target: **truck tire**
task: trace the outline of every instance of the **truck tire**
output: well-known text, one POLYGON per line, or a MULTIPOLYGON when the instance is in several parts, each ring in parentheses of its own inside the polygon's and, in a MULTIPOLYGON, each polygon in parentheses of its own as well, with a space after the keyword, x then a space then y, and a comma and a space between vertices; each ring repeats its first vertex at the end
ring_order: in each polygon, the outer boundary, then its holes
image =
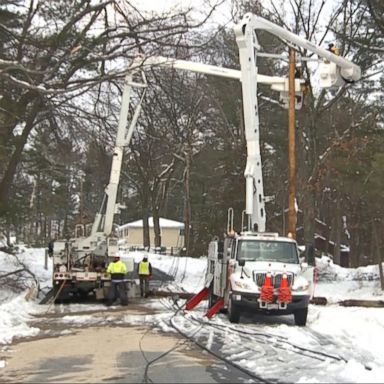
POLYGON ((305 308, 299 309, 294 312, 294 315, 295 325, 300 326, 305 326, 306 324, 308 312, 308 308, 307 307, 305 308))
POLYGON ((228 303, 227 315, 230 322, 233 323, 238 323, 240 318, 240 314, 239 309, 235 306, 237 305, 233 304, 232 298, 229 298, 228 303))

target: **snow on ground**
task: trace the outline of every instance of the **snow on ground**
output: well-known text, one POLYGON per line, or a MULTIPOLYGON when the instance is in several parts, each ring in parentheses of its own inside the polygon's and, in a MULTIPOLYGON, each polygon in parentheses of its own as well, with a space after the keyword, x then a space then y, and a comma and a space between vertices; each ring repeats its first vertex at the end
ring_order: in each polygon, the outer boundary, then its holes
MULTIPOLYGON (((178 291, 183 290, 187 292, 196 292, 203 287, 205 279, 205 275, 207 259, 203 257, 199 259, 187 257, 179 257, 157 254, 148 254, 148 260, 152 265, 152 267, 156 268, 169 275, 175 278, 175 282, 167 285, 168 288, 178 291)), ((130 252, 129 256, 134 258, 136 264, 143 259, 144 252, 130 252)))
POLYGON ((380 300, 384 300, 384 292, 381 290, 378 265, 374 265, 365 267, 360 267, 355 269, 349 268, 344 268, 333 264, 332 260, 326 256, 316 260, 319 281, 315 289, 315 296, 327 297, 328 302, 337 302, 342 300, 353 299, 380 300))
POLYGON ((384 309, 378 308, 341 307, 333 305, 320 308, 313 306, 311 308, 310 329, 330 338, 337 341, 338 345, 351 352, 351 356, 358 351, 365 351, 364 356, 360 356, 361 361, 356 361, 354 357, 348 359, 348 363, 343 374, 351 382, 383 382, 384 376, 384 356, 382 352, 382 342, 384 334, 384 309), (371 371, 366 371, 365 366, 373 370, 371 371))
MULTIPOLYGON (((253 329, 271 333, 277 336, 287 338, 298 345, 310 347, 317 336, 324 342, 324 350, 329 349, 333 355, 341 354, 345 360, 345 365, 327 365, 321 366, 309 375, 307 370, 303 373, 297 368, 297 376, 288 376, 295 382, 383 382, 384 374, 384 356, 382 352, 382 340, 384 336, 384 308, 343 307, 336 305, 337 301, 351 299, 384 300, 384 294, 381 290, 377 266, 371 266, 354 269, 343 268, 333 264, 329 258, 324 256, 317 260, 318 278, 315 290, 315 296, 322 296, 327 298, 329 304, 325 306, 310 306, 307 328, 295 327, 289 316, 284 316, 283 320, 249 319, 236 326, 240 329, 253 329)), ((29 301, 25 299, 26 292, 19 293, 0 287, 0 350, 10 344, 15 338, 35 336, 40 332, 39 328, 30 325, 35 314, 45 314, 48 306, 37 304, 41 298, 29 301)), ((205 275, 206 258, 195 259, 187 257, 176 257, 157 254, 148 254, 153 267, 174 277, 175 281, 169 284, 168 288, 178 291, 197 292, 203 287, 205 275)), ((98 324, 102 321, 116 324, 116 316, 112 313, 106 313, 107 309, 98 304, 85 307, 79 303, 61 309, 58 305, 56 311, 65 311, 65 316, 59 320, 72 326, 98 324), (97 319, 90 314, 79 315, 72 312, 93 310, 103 311, 104 315, 97 319)), ((44 249, 27 249, 17 255, 39 279, 40 287, 46 290, 50 286, 52 267, 49 262, 48 270, 44 270, 44 249)), ((166 320, 172 315, 172 310, 168 309, 157 315, 124 315, 118 319, 117 324, 155 324, 166 332, 171 330, 166 320)), ((0 252, 0 275, 16 269, 16 265, 14 256, 0 252)), ((258 356, 242 357, 241 364, 259 374, 264 374, 256 360, 258 356)), ((241 345, 229 337, 231 356, 248 356, 241 345)), ((180 316, 178 320, 182 330, 191 332, 191 324, 180 316)), ((219 315, 210 320, 215 324, 228 324, 225 315, 219 315)), ((132 252, 128 254, 138 263, 142 258, 144 252, 132 252)), ((147 304, 151 308, 161 309, 160 301, 152 301, 147 304)), ((206 307, 205 303, 205 308, 198 307, 194 314, 201 317, 206 307)), ((212 342, 213 334, 207 334, 208 343, 212 342)), ((4 367, 4 361, 0 360, 0 369, 4 367)))
MULTIPOLYGON (((15 292, 10 289, 5 289, 1 286, 0 291, 0 345, 11 343, 14 337, 20 337, 33 336, 39 333, 39 329, 31 327, 27 324, 31 319, 31 314, 43 311, 43 307, 39 306, 37 301, 26 301, 25 297, 28 291, 20 293, 15 292)), ((44 262, 45 256, 44 249, 25 249, 24 251, 17 254, 17 258, 38 278, 41 290, 47 287, 51 284, 52 265, 48 264, 48 270, 44 269, 44 262)), ((6 253, 0 252, 0 275, 16 270, 20 268, 18 264, 15 256, 6 253)), ((31 278, 31 286, 34 280, 31 278)))

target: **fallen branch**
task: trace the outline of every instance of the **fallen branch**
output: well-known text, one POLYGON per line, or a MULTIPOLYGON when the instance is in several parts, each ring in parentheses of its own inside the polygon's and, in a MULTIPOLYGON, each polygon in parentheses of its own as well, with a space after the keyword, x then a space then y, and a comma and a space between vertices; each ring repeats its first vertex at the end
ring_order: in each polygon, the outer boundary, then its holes
POLYGON ((360 300, 348 299, 350 300, 346 300, 338 302, 339 305, 347 307, 357 306, 361 307, 374 308, 380 308, 384 307, 384 301, 382 300, 360 300))
POLYGON ((16 264, 15 266, 17 269, 7 272, 4 271, 0 276, 0 286, 4 287, 6 286, 12 289, 12 290, 19 291, 23 290, 27 288, 31 288, 31 279, 35 286, 39 288, 39 282, 35 274, 15 255, 13 256, 16 260, 16 264))
POLYGON ((21 268, 23 269, 20 269, 7 273, 3 275, 0 275, 0 279, 2 279, 15 274, 25 271, 25 268, 21 268))
POLYGON ((313 297, 310 301, 311 304, 320 305, 327 305, 327 299, 324 297, 313 297))
POLYGON ((35 274, 29 270, 29 268, 16 256, 15 256, 17 260, 18 263, 23 267, 25 272, 31 276, 38 287, 39 283, 39 282, 35 274))

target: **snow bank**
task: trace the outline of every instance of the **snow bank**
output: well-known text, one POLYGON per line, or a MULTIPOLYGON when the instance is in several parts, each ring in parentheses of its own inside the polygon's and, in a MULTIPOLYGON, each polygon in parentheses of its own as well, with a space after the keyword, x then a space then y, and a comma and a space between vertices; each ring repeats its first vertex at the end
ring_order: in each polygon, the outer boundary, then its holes
MULTIPOLYGON (((40 312, 45 309, 39 306, 37 301, 32 301, 28 302, 25 298, 27 291, 22 292, 18 292, 10 288, 2 287, 0 290, 0 344, 10 344, 15 337, 23 337, 34 336, 39 333, 39 329, 29 326, 28 323, 32 318, 31 314, 40 312)), ((50 287, 51 283, 52 266, 48 262, 48 270, 44 270, 44 257, 45 253, 44 249, 24 249, 23 252, 18 253, 17 257, 6 253, 0 252, 0 275, 14 271, 20 268, 17 258, 35 275, 40 284, 40 288, 50 287)), ((34 283, 31 275, 30 282, 30 286, 34 283)))
POLYGON ((136 263, 140 262, 145 254, 148 254, 148 259, 153 267, 173 277, 174 278, 174 282, 167 285, 168 288, 177 291, 183 290, 187 292, 197 292, 203 288, 205 280, 205 275, 207 263, 207 258, 203 257, 198 259, 189 257, 178 257, 137 251, 135 252, 129 252, 128 256, 133 257, 136 263))
POLYGON ((337 343, 339 349, 344 349, 343 356, 348 362, 341 373, 346 378, 347 382, 370 383, 383 382, 384 374, 384 356, 382 352, 382 341, 384 325, 384 310, 379 308, 347 308, 338 306, 316 307, 311 305, 309 325, 310 329, 320 333, 323 337, 327 337, 329 341, 337 343), (355 351, 365 351, 358 354, 357 356, 355 351), (357 357, 359 361, 355 361, 357 357))
POLYGON ((354 268, 344 268, 338 265, 335 265, 331 259, 327 256, 323 256, 320 258, 316 258, 316 265, 318 272, 319 279, 323 281, 343 281, 347 280, 349 281, 353 280, 364 281, 372 281, 380 279, 378 265, 373 265, 364 267, 354 268))
POLYGON ((4 303, 0 307, 0 344, 7 344, 11 343, 14 337, 21 337, 34 336, 39 333, 39 329, 31 327, 27 324, 31 319, 30 313, 35 311, 33 308, 35 304, 28 302, 24 299, 24 294, 21 294, 4 303))
POLYGON ((384 293, 381 289, 379 274, 379 269, 377 265, 355 268, 344 268, 334 264, 332 260, 326 256, 322 256, 322 258, 316 258, 317 278, 318 278, 315 290, 315 296, 327 297, 329 303, 334 303, 342 300, 353 299, 380 300, 384 300, 384 293))
MULTIPOLYGON (((381 351, 381 342, 384 326, 384 310, 379 308, 347 308, 331 305, 325 307, 312 305, 309 312, 308 329, 343 345, 347 362, 340 375, 348 382, 377 382, 384 377, 384 358, 381 351), (351 352, 355 350, 367 351, 358 358, 351 352)), ((380 290, 376 265, 354 269, 343 268, 333 264, 331 260, 324 257, 318 260, 319 278, 315 292, 316 296, 325 296, 330 303, 351 298, 380 299, 384 297, 380 290)), ((0 345, 10 344, 17 337, 30 337, 38 334, 40 330, 30 325, 34 314, 46 312, 47 306, 38 305, 38 300, 27 302, 25 298, 25 292, 13 292, 2 287, 0 291, 0 345)), ((154 268, 170 275, 176 279, 167 287, 177 291, 198 292, 204 285, 207 258, 178 257, 148 253, 149 260, 154 268)), ((48 270, 44 270, 44 249, 28 249, 18 256, 37 277, 42 288, 50 286, 52 267, 50 262, 48 270)), ((299 343, 305 343, 301 329, 285 324, 273 325, 273 330, 299 343)), ((89 325, 101 321, 89 315, 83 316, 65 316, 63 322, 73 326, 89 325)), ((0 253, 0 275, 17 267, 15 259, 12 255, 0 253)), ((163 331, 169 331, 165 316, 170 313, 166 311, 149 317, 145 317, 145 321, 153 323, 157 321, 163 331)), ((126 315, 120 322, 132 324, 143 324, 143 316, 126 315)), ((142 259, 144 252, 131 252, 125 256, 133 257, 136 263, 142 259)), ((297 382, 315 382, 313 378, 302 376, 297 382)), ((271 333, 270 324, 258 324, 258 329, 264 327, 271 333)), ((71 307, 65 307, 66 314, 71 311, 71 307)), ((80 310, 81 308, 74 305, 73 309, 80 310)), ((102 317, 105 322, 109 315, 102 317)), ((111 316, 111 322, 115 320, 111 316)), ((238 346, 234 352, 238 352, 238 346)))

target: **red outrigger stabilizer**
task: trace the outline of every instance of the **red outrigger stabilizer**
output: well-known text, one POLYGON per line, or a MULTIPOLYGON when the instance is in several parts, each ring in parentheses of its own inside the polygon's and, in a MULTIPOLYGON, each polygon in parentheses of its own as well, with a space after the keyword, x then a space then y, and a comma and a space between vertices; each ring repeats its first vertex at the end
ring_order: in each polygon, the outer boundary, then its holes
MULTIPOLYGON (((185 306, 185 310, 190 310, 197 306, 202 300, 206 299, 209 293, 209 289, 205 286, 201 291, 188 300, 185 306)), ((208 309, 208 310, 205 314, 205 316, 209 318, 209 319, 221 309, 224 305, 224 300, 223 298, 219 298, 212 307, 208 309)))
POLYGON ((185 309, 187 310, 191 310, 192 309, 196 306, 203 300, 207 297, 209 293, 209 289, 206 287, 204 287, 200 292, 195 295, 190 299, 187 301, 185 309))
POLYGON ((221 309, 224 305, 224 300, 223 298, 219 298, 211 308, 206 312, 205 316, 209 319, 221 309))

